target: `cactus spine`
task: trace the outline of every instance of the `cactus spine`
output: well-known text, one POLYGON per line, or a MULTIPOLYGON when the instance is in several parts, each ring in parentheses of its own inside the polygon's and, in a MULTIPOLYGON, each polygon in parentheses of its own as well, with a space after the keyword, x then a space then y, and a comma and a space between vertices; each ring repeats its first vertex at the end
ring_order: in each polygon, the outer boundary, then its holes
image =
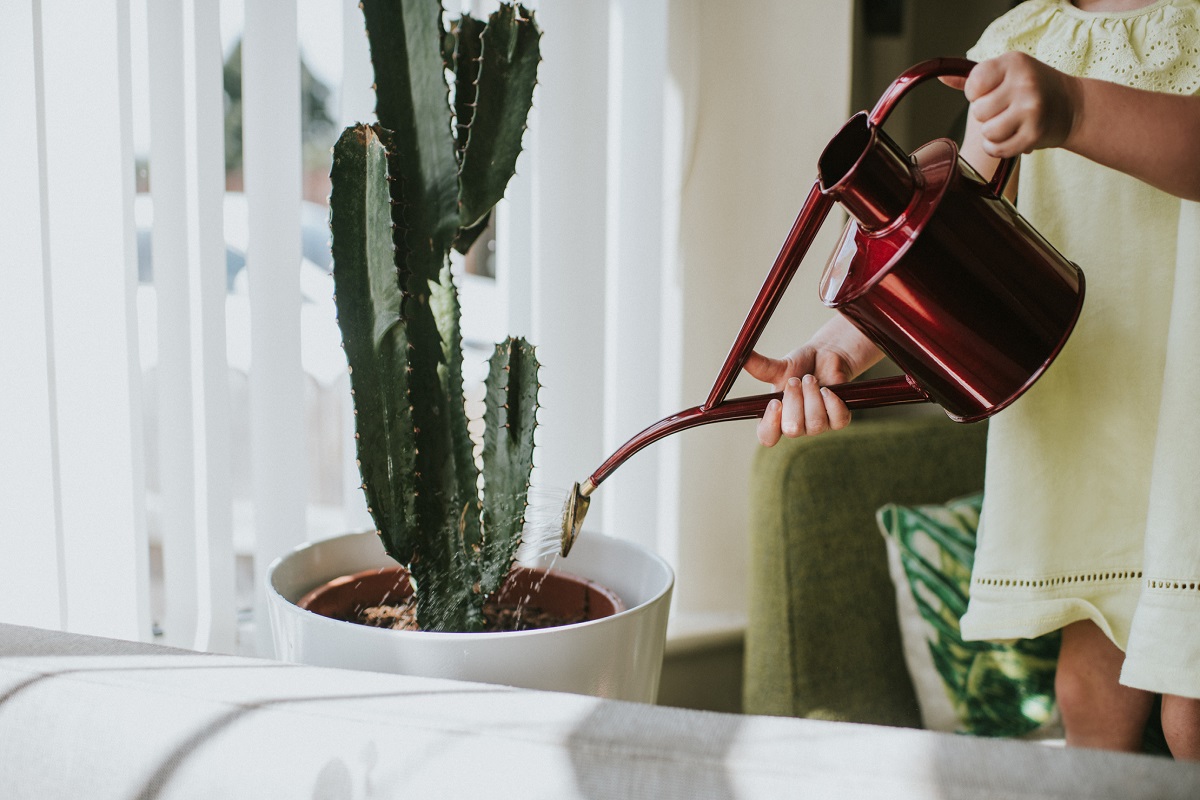
POLYGON ((333 147, 331 221, 337 313, 351 372, 358 457, 367 502, 388 554, 409 568, 417 588, 417 616, 424 630, 475 631, 483 626, 483 601, 499 588, 515 557, 527 506, 537 408, 538 366, 532 345, 513 337, 495 347, 487 380, 482 492, 464 405, 459 301, 448 263, 451 247, 464 252, 480 233, 513 174, 536 82, 540 34, 530 10, 505 4, 484 23, 466 15, 445 30, 440 0, 363 0, 363 9, 374 69, 378 124, 349 127, 333 147), (453 102, 446 71, 455 73, 453 102))

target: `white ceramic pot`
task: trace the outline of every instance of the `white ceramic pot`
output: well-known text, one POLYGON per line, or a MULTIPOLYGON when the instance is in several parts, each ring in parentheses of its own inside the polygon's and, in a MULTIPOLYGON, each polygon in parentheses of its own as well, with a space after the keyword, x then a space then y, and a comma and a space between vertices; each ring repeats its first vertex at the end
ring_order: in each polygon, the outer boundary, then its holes
POLYGON ((547 557, 532 564, 590 579, 614 590, 624 600, 626 610, 610 617, 554 628, 513 632, 481 633, 413 632, 374 628, 328 618, 297 607, 296 602, 312 589, 332 579, 368 569, 393 565, 373 531, 345 535, 301 546, 276 561, 267 569, 267 596, 277 658, 312 665, 465 680, 652 703, 657 697, 674 574, 666 561, 637 544, 592 533, 582 533, 567 559, 547 557))

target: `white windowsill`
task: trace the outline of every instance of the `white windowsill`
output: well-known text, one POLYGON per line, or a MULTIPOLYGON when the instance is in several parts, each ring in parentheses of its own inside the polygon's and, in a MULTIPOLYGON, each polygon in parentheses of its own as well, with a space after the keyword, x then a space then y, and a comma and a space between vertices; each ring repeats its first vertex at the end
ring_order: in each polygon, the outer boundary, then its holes
POLYGON ((743 642, 746 626, 746 614, 739 612, 684 612, 672 611, 668 625, 666 651, 667 656, 679 656, 716 648, 736 646, 743 642))

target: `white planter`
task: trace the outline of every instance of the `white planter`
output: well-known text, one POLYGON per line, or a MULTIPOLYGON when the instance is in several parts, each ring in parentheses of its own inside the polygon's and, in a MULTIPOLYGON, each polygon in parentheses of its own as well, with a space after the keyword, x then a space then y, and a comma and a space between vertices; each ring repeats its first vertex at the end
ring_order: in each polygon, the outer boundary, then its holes
POLYGON ((344 535, 302 546, 275 561, 267 571, 268 604, 277 658, 305 664, 491 683, 651 703, 657 696, 674 574, 664 560, 639 545, 593 533, 582 533, 567 559, 548 557, 532 564, 593 580, 617 592, 627 607, 626 611, 601 619, 549 629, 491 633, 446 633, 399 631, 368 627, 324 617, 298 607, 295 603, 313 588, 339 576, 393 564, 373 532, 344 535))

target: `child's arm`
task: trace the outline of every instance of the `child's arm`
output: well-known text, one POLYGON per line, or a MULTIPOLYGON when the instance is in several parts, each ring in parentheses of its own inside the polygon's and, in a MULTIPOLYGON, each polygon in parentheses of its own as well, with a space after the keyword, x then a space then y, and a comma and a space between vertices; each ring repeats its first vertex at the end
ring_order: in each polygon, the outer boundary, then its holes
MULTIPOLYGON (((984 149, 984 137, 980 130, 981 124, 973 117, 969 116, 962 144, 960 150, 960 156, 982 176, 990 180, 1001 159, 990 155, 984 149)), ((1013 173, 1007 182, 1003 195, 1012 202, 1016 202, 1017 190, 1019 181, 1020 165, 1019 160, 1013 173)))
POLYGON ((781 359, 768 358, 754 351, 746 362, 745 369, 751 376, 773 385, 775 391, 783 391, 783 400, 770 402, 758 426, 758 438, 764 446, 774 446, 782 436, 794 437, 841 429, 850 422, 850 412, 839 397, 819 387, 845 382, 855 377, 882 358, 882 353, 871 341, 840 314, 836 314, 816 332, 809 341, 781 359))
MULTIPOLYGON (((1011 52, 976 65, 964 85, 982 152, 993 159, 1059 146, 1185 199, 1200 200, 1200 97, 1140 90, 1101 80, 1072 77, 1051 68, 1023 53, 1011 52)), ((964 150, 964 157, 985 175, 991 170, 989 164, 975 164, 964 150)))

